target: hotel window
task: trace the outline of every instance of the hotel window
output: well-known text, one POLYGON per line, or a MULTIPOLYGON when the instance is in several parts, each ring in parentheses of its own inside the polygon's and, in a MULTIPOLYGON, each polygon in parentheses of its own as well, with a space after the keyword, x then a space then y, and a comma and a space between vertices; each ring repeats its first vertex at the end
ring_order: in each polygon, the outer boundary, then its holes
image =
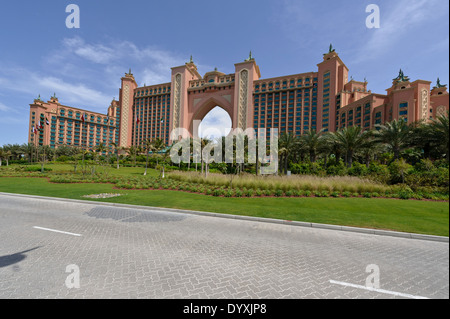
POLYGON ((407 119, 408 111, 408 103, 406 102, 402 102, 404 103, 400 103, 399 108, 399 115, 403 117, 406 117, 407 119))

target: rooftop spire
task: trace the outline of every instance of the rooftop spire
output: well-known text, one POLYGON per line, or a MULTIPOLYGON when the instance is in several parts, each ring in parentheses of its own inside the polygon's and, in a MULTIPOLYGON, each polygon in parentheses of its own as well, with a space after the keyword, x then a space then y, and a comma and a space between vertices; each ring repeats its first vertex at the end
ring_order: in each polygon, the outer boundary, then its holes
POLYGON ((438 76, 435 88, 440 88, 448 86, 446 85, 441 84, 440 79, 438 76))
POLYGON ((248 59, 244 60, 246 61, 250 61, 254 60, 253 56, 252 55, 252 51, 250 51, 248 59))
POLYGON ((335 49, 334 49, 332 44, 330 42, 329 51, 327 53, 323 54, 324 56, 331 53, 335 52, 335 49))
POLYGON ((404 75, 404 73, 402 69, 399 70, 399 75, 394 79, 393 80, 393 81, 400 82, 404 82, 409 81, 409 77, 404 75))

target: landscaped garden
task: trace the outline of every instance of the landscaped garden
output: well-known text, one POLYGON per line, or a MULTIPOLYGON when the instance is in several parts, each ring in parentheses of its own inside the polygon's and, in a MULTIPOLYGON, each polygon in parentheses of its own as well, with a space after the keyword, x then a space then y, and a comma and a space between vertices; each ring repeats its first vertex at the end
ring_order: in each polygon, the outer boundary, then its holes
POLYGON ((258 164, 218 163, 207 164, 194 162, 173 164, 163 143, 147 141, 141 147, 123 148, 101 145, 94 151, 64 145, 54 149, 47 147, 36 148, 31 145, 6 145, 0 149, 0 192, 6 192, 80 199, 98 200, 122 203, 234 214, 310 222, 385 229, 448 236, 449 230, 449 202, 448 119, 443 117, 432 124, 408 125, 401 121, 380 127, 376 132, 364 132, 357 128, 348 128, 336 133, 310 132, 300 137, 283 134, 279 142, 279 155, 280 169, 277 175, 265 176, 258 174, 258 164), (122 195, 97 198, 91 195, 114 193, 122 195))

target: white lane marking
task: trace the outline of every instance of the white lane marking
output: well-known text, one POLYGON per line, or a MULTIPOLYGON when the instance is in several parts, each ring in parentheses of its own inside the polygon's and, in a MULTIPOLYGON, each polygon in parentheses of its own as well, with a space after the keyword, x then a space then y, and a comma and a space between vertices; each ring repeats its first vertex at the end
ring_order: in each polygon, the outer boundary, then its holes
POLYGON ((75 236, 79 237, 83 236, 80 234, 73 233, 57 230, 46 228, 41 227, 37 226, 33 226, 33 228, 43 230, 59 233, 75 236))
POLYGON ((363 286, 361 285, 356 285, 354 284, 330 280, 330 283, 344 286, 351 287, 359 289, 362 289, 375 292, 386 294, 394 295, 396 296, 409 298, 414 299, 430 299, 426 297, 425 297, 408 294, 392 291, 363 286))

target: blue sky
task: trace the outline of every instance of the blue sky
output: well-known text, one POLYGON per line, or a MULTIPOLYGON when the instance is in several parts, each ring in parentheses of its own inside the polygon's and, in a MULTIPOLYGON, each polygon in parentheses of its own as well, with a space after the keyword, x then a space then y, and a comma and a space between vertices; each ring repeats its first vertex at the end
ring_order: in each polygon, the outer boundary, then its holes
MULTIPOLYGON (((0 144, 27 143, 29 105, 39 94, 47 101, 55 92, 62 104, 104 113, 113 97, 118 97, 121 76, 131 68, 139 85, 170 82, 170 67, 184 64, 192 54, 201 75, 216 68, 223 73, 234 73, 234 63, 244 61, 251 49, 264 78, 314 71, 331 43, 349 68, 351 76, 357 80, 367 79, 369 89, 377 93, 385 93, 401 67, 412 80, 421 79, 435 82, 438 76, 444 84, 449 84, 449 2, 445 0, 318 0, 314 1, 292 0, 251 0, 205 1, 201 0, 179 1, 172 0, 160 1, 137 0, 119 1, 94 0, 48 1, 19 0, 2 2, 0 13, 0 144), (82 12, 80 29, 67 29, 65 23, 67 15, 64 8, 71 3, 77 4, 82 12), (365 9, 371 3, 380 7, 381 28, 368 30, 365 23, 368 14, 365 9)), ((210 123, 221 123, 223 119, 221 113, 209 114, 210 123)))

